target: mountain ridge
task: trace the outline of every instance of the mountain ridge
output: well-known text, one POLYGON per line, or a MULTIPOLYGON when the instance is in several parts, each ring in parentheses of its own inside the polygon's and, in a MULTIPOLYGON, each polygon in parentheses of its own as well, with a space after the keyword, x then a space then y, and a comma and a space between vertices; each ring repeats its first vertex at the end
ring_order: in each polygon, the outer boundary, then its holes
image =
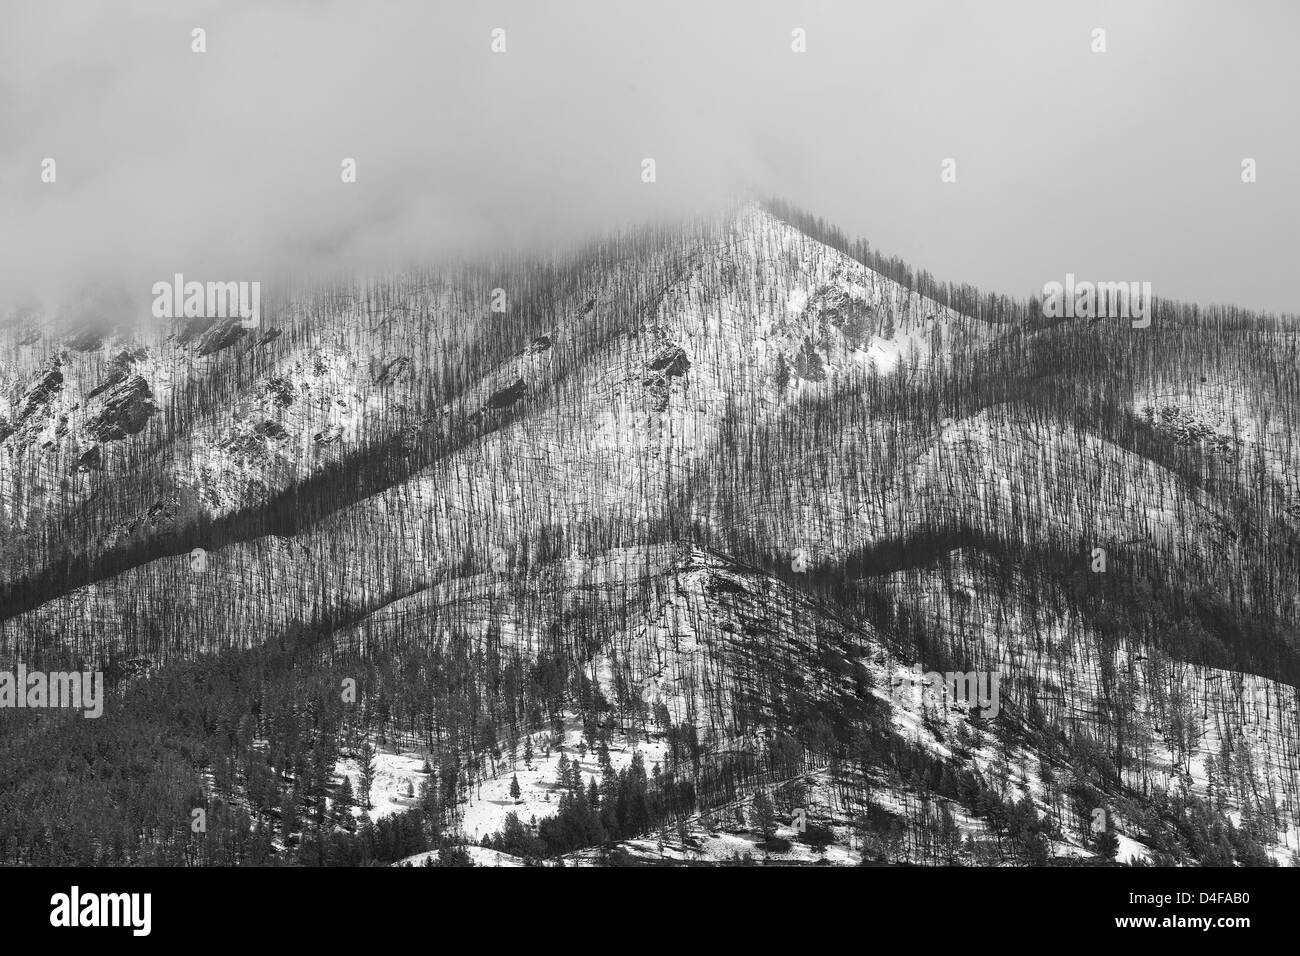
POLYGON ((1293 513, 1300 464, 1286 425, 1300 408, 1300 378, 1266 347, 1281 331, 1202 333, 1167 304, 1148 330, 1035 321, 1029 306, 950 287, 830 236, 828 244, 754 203, 716 224, 609 242, 567 273, 524 264, 515 275, 532 296, 492 312, 486 273, 454 282, 429 274, 266 310, 273 329, 255 338, 202 331, 145 345, 114 341, 102 353, 66 348, 25 380, 0 431, 0 481, 11 560, 45 561, 7 576, 0 652, 30 662, 84 659, 110 668, 118 707, 175 675, 229 661, 250 682, 265 659, 287 653, 322 687, 352 666, 386 687, 347 711, 312 698, 327 724, 298 732, 334 757, 308 781, 262 713, 222 760, 242 769, 231 781, 194 768, 199 792, 227 800, 275 834, 268 852, 288 857, 355 836, 359 807, 336 809, 364 739, 418 748, 419 761, 384 752, 385 785, 413 791, 384 798, 382 818, 416 812, 446 842, 504 823, 476 794, 506 787, 501 752, 509 745, 615 747, 622 763, 588 767, 614 803, 640 801, 635 823, 583 818, 576 790, 527 773, 519 804, 555 822, 496 833, 499 854, 591 861, 583 839, 645 859, 727 862, 731 852, 781 856, 796 834, 771 820, 771 800, 812 817, 834 860, 1041 863, 1133 858, 1157 862, 1286 862, 1299 845, 1296 680, 1300 524, 1293 513), (910 702, 901 690, 914 663, 927 670, 1000 673, 1003 705, 990 721, 928 687, 910 702), (290 797, 264 809, 250 782, 267 771, 295 783, 290 797), (390 669, 406 660, 441 697, 422 704, 390 669), (708 818, 722 806, 744 810, 726 837, 708 818), (688 731, 699 734, 688 760, 669 744, 688 731), (98 396, 108 396, 109 426, 85 412, 98 396), (1211 415, 1205 394, 1230 395, 1232 411, 1211 415), (235 536, 205 548, 205 531, 225 523, 235 536), (465 675, 454 694, 430 668, 465 675), (321 807, 315 828, 295 826, 308 805, 321 807), (644 750, 664 777, 633 766, 644 750), (915 289, 970 307, 965 314, 915 289))

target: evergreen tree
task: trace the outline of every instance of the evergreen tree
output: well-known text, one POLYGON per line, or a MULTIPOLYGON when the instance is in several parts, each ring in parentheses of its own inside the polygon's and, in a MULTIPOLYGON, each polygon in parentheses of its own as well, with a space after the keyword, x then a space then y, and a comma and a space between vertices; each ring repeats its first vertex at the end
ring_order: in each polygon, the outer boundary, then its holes
POLYGON ((1097 833, 1093 840, 1094 846, 1099 856, 1105 861, 1114 861, 1119 850, 1119 842, 1115 833, 1108 828, 1097 833))
POLYGON ((349 776, 344 775, 341 783, 336 786, 332 814, 334 823, 339 826, 350 825, 351 821, 351 809, 355 801, 351 780, 349 776))
POLYGON ((762 834, 765 842, 770 842, 776 834, 776 814, 772 803, 765 789, 760 788, 754 796, 750 816, 751 825, 762 834))
POLYGON ((366 810, 372 809, 371 794, 377 770, 376 754, 374 749, 367 739, 363 739, 360 745, 358 759, 360 765, 361 789, 361 803, 366 810))

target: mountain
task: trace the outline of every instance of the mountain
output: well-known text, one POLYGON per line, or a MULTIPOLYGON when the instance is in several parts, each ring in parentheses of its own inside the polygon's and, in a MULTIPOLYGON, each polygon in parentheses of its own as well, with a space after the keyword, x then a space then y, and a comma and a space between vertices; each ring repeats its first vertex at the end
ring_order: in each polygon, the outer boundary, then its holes
POLYGON ((52 317, 25 310, 4 325, 0 369, 0 648, 8 666, 104 671, 110 690, 103 717, 1 709, 0 846, 6 862, 165 863, 365 862, 788 863, 1292 864, 1299 843, 1300 451, 1292 437, 1300 403, 1296 324, 1277 317, 1158 301, 1148 329, 1115 320, 1045 318, 1039 305, 943 284, 775 200, 676 228, 630 231, 557 254, 277 290, 258 329, 204 319, 144 327, 108 292, 52 317))

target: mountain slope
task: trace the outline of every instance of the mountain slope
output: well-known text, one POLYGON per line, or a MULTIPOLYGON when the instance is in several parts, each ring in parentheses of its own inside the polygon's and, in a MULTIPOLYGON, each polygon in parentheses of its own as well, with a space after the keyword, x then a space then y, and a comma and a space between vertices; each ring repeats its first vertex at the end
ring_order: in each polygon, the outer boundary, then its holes
POLYGON ((1162 862, 1285 862, 1298 847, 1297 598, 1300 551, 1291 429, 1300 401, 1289 329, 1164 307, 1150 329, 1042 320, 1022 306, 946 288, 752 204, 719 221, 619 237, 539 263, 514 261, 285 292, 266 309, 266 328, 245 334, 221 326, 46 335, 11 329, 0 462, 6 572, 0 653, 35 666, 82 660, 108 669, 121 712, 185 691, 180 676, 215 668, 249 710, 195 720, 204 744, 185 743, 184 775, 278 834, 266 851, 294 856, 353 836, 363 811, 340 795, 362 784, 367 743, 381 745, 383 775, 367 789, 381 820, 416 814, 444 840, 490 836, 505 856, 721 863, 746 852, 791 859, 1022 863, 1141 858, 1162 862), (999 677, 993 711, 913 684, 913 669, 999 677), (620 757, 574 759, 586 781, 558 781, 560 755, 584 744, 620 757), (283 667, 301 683, 276 707, 260 687, 283 667), (346 680, 358 683, 360 699, 331 701, 346 680), (546 820, 509 819, 511 805, 546 820))

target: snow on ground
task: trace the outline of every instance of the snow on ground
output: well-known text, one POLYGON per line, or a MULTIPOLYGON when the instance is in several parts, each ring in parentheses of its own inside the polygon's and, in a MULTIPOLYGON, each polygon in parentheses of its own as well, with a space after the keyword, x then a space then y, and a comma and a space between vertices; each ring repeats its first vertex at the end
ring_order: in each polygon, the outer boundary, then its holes
MULTIPOLYGON (((1119 645, 1107 661, 1097 653, 1101 639, 1076 617, 1047 610, 1053 606, 1018 570, 1006 587, 1006 571, 974 552, 958 551, 946 566, 897 572, 884 578, 895 592, 932 612, 945 628, 958 629, 981 646, 983 659, 997 667, 1002 698, 1027 708, 1026 688, 1037 688, 1037 703, 1067 725, 1105 738, 1108 703, 1103 674, 1110 667, 1126 695, 1130 741, 1140 742, 1146 754, 1145 770, 1129 764, 1126 781, 1135 791, 1146 785, 1172 792, 1184 787, 1195 796, 1235 798, 1211 772, 1210 763, 1220 759, 1226 734, 1234 754, 1250 754, 1246 766, 1234 759, 1234 777, 1246 774, 1250 792, 1276 796, 1281 827, 1276 855, 1284 861, 1300 843, 1300 823, 1292 797, 1297 775, 1292 745, 1300 725, 1294 688, 1263 677, 1173 661, 1161 651, 1119 645), (1196 702, 1183 716, 1189 728, 1181 745, 1169 734, 1171 701, 1196 702), (1023 601, 1006 601, 1005 593, 1023 595, 1023 601), (956 591, 967 596, 962 602, 948 599, 956 591)), ((1013 753, 1009 764, 1019 772, 1012 780, 1012 793, 1041 797, 1042 785, 1035 772, 1017 769, 1036 766, 1038 761, 1013 753)), ((895 710, 895 723, 941 756, 947 751, 924 730, 915 707, 895 710)), ((1145 847, 1123 836, 1125 821, 1113 818, 1121 844, 1117 860, 1148 853, 1145 847)), ((971 763, 987 774, 996 763, 996 747, 990 746, 973 750, 971 763)), ((926 688, 926 696, 946 711, 933 688, 926 688)), ((907 671, 899 667, 893 679, 904 679, 907 671)))
MULTIPOLYGON (((504 825, 508 814, 514 812, 525 825, 557 814, 559 807, 558 769, 561 753, 549 730, 521 737, 514 762, 507 754, 497 765, 495 773, 476 785, 467 802, 461 805, 460 832, 472 843, 478 843, 483 836, 497 833, 504 825), (524 739, 531 739, 535 751, 530 765, 524 761, 524 739), (511 781, 517 776, 521 793, 517 800, 510 795, 511 781)), ((370 795, 372 821, 417 807, 426 756, 414 751, 397 752, 381 746, 375 755, 376 771, 370 795)), ((643 735, 634 738, 611 732, 609 750, 610 762, 616 772, 631 765, 635 753, 641 753, 647 775, 651 776, 654 765, 663 761, 666 747, 659 740, 646 741, 643 735)), ((579 764, 585 785, 594 777, 598 783, 604 778, 597 751, 588 749, 584 757, 580 752, 583 736, 581 723, 571 715, 566 718, 563 742, 568 760, 579 764)), ((361 791, 361 768, 355 756, 338 761, 333 774, 336 785, 348 776, 355 794, 361 791)), ((360 805, 353 810, 354 817, 363 814, 360 805)))
MULTIPOLYGON (((513 855, 482 847, 470 845, 465 848, 474 866, 485 867, 523 867, 523 861, 513 855)), ((422 867, 427 859, 438 857, 438 850, 416 854, 396 862, 391 866, 400 867, 408 864, 414 867, 422 867)))
POLYGON ((1153 385, 1135 390, 1131 409, 1180 444, 1206 446, 1220 465, 1233 469, 1242 488, 1248 492, 1257 488, 1262 477, 1274 486, 1282 509, 1300 518, 1300 446, 1285 416, 1275 414, 1268 400, 1232 378, 1220 373, 1209 373, 1199 383, 1190 381, 1174 385, 1153 385))
MULTIPOLYGON (((375 820, 416 807, 418 803, 421 783, 428 775, 421 772, 425 762, 424 756, 414 752, 398 753, 380 748, 375 755, 376 772, 369 798, 373 807, 369 812, 371 819, 375 820)), ((334 773, 334 783, 341 783, 344 777, 348 777, 359 802, 362 781, 360 763, 354 756, 338 761, 334 773)), ((359 816, 365 811, 359 805, 353 809, 354 816, 359 816)))
MULTIPOLYGON (((512 763, 508 755, 498 765, 495 775, 477 785, 468 802, 462 805, 461 832, 469 841, 476 843, 485 835, 494 834, 502 828, 509 813, 514 812, 524 825, 555 815, 559 808, 559 790, 556 784, 561 753, 556 742, 549 756, 544 751, 551 732, 539 732, 531 735, 535 753, 530 767, 523 760, 523 742, 521 738, 516 761, 512 763), (517 776, 521 793, 517 800, 510 795, 511 780, 517 776)), ((658 739, 647 743, 643 736, 632 739, 611 732, 609 752, 611 764, 617 772, 630 765, 636 752, 641 753, 647 775, 651 775, 653 766, 664 759, 665 747, 658 739)), ((585 784, 594 777, 598 783, 604 778, 596 751, 588 749, 584 757, 579 751, 583 728, 576 718, 567 717, 564 732, 564 752, 571 763, 577 760, 585 784)))
POLYGON ((1150 853, 1149 848, 1135 840, 1120 833, 1116 833, 1118 848, 1115 859, 1121 863, 1129 863, 1148 860, 1150 853))

